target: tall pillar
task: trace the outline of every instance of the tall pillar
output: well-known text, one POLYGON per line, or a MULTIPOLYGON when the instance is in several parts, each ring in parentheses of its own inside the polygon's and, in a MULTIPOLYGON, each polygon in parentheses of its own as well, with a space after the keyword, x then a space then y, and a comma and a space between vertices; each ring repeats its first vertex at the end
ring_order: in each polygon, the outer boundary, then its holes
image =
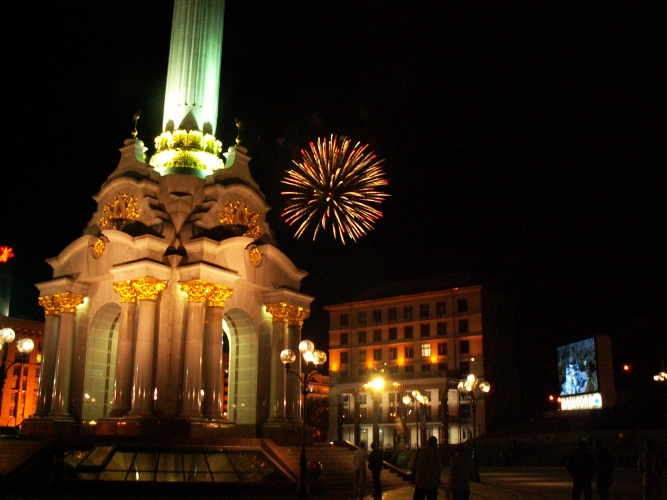
POLYGON ((204 368, 204 389, 203 412, 205 418, 212 419, 222 419, 223 391, 223 332, 222 325, 225 301, 232 295, 233 290, 219 285, 215 285, 208 297, 208 317, 204 335, 204 345, 205 345, 203 362, 204 368))
POLYGON ((45 311, 45 322, 43 343, 42 350, 42 361, 40 370, 39 385, 36 410, 34 416, 39 417, 44 417, 50 412, 52 398, 57 354, 58 336, 60 313, 58 302, 54 299, 54 295, 39 297, 39 305, 43 307, 45 311))
POLYGON ((166 288, 166 282, 150 277, 145 277, 137 280, 132 280, 131 284, 136 293, 139 304, 139 310, 133 369, 132 401, 130 415, 137 416, 152 416, 153 384, 153 368, 155 329, 155 317, 156 303, 159 293, 166 288))
POLYGON ((203 416, 201 410, 202 368, 202 361, 205 315, 205 302, 213 287, 212 284, 197 279, 181 283, 181 289, 188 294, 188 307, 185 346, 185 352, 183 378, 183 396, 180 417, 199 418, 203 416))
MULTIPOLYGON (((302 372, 302 364, 303 360, 298 347, 301 340, 301 331, 304 320, 309 316, 309 311, 297 306, 290 306, 288 320, 288 325, 287 348, 293 350, 297 355, 297 360, 294 365, 294 371, 302 372)), ((300 381, 295 377, 288 377, 286 381, 286 420, 296 423, 302 422, 302 405, 306 403, 301 401, 301 394, 300 381)))
POLYGON ((131 410, 132 396, 132 375, 135 334, 136 293, 130 279, 113 284, 114 289, 120 296, 120 303, 121 309, 115 373, 113 406, 110 416, 115 417, 120 417, 127 414, 131 410))
POLYGON ((57 353, 53 386, 50 416, 59 417, 70 417, 69 410, 70 389, 74 346, 74 334, 76 307, 83 303, 84 296, 67 292, 54 294, 54 299, 58 302, 60 311, 60 321, 57 345, 57 353))
MULTIPOLYGON (((289 316, 290 306, 285 303, 279 303, 275 304, 267 304, 266 309, 273 316, 271 343, 271 375, 270 398, 270 420, 285 420, 285 399, 286 377, 285 368, 280 358, 280 353, 285 349, 286 343, 286 329, 289 316)), ((299 356, 298 349, 294 352, 299 356)))

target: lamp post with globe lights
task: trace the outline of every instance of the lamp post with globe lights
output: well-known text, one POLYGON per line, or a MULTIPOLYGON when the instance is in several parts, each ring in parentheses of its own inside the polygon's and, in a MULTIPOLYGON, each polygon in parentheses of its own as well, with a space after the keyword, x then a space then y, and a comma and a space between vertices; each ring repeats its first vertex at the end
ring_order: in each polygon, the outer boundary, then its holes
MULTIPOLYGON (((413 404, 415 409, 416 425, 416 432, 417 440, 416 438, 417 449, 419 449, 420 441, 420 423, 423 412, 420 411, 420 407, 424 405, 428 404, 429 400, 427 396, 421 394, 419 390, 413 390, 410 394, 406 394, 402 399, 404 405, 408 405, 413 404)), ((424 442, 423 436, 421 442, 424 442)))
MULTIPOLYGON (((0 414, 2 411, 3 395, 5 382, 9 369, 16 364, 24 364, 29 360, 29 356, 34 348, 34 343, 32 339, 28 338, 17 339, 16 346, 18 352, 13 362, 6 366, 10 344, 15 340, 15 333, 13 329, 9 328, 4 328, 0 330, 0 348, 2 351, 2 363, 0 371, 0 414)), ((19 391, 21 385, 19 380, 19 391)), ((18 403, 16 406, 18 412, 18 403)))
POLYGON ((482 393, 487 393, 490 391, 491 385, 485 381, 480 382, 478 378, 473 374, 469 374, 465 381, 460 381, 457 387, 462 399, 470 399, 473 418, 473 469, 472 482, 480 482, 480 478, 479 474, 476 447, 476 408, 479 397, 475 398, 475 389, 479 388, 482 393))
POLYGON ((320 350, 315 350, 314 344, 309 340, 302 340, 299 344, 299 350, 303 359, 302 373, 290 371, 290 367, 297 359, 296 354, 290 349, 286 349, 281 352, 280 358, 286 369, 287 377, 291 374, 300 378, 301 382, 302 404, 302 446, 300 460, 300 473, 298 487, 298 499, 309 499, 309 493, 307 481, 308 468, 305 445, 306 445, 306 402, 309 383, 312 376, 319 372, 320 367, 326 362, 327 356, 325 352, 320 350))
POLYGON ((373 441, 380 447, 379 428, 379 403, 378 399, 381 397, 382 391, 385 385, 385 379, 379 376, 365 384, 364 385, 364 389, 371 392, 373 403, 374 420, 373 421, 373 441))

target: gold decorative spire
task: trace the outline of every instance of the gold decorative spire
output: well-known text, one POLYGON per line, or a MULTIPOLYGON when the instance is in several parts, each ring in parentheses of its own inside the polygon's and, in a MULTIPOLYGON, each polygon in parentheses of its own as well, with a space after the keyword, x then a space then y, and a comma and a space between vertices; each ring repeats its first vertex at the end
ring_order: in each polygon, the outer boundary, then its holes
POLYGON ((138 110, 134 115, 133 119, 134 129, 132 132, 132 137, 137 140, 138 132, 137 127, 137 123, 141 115, 141 110, 138 110))
POLYGON ((235 142, 236 140, 236 144, 238 147, 241 143, 240 133, 243 128, 242 123, 238 117, 236 118, 235 119, 235 124, 237 128, 237 136, 235 142))

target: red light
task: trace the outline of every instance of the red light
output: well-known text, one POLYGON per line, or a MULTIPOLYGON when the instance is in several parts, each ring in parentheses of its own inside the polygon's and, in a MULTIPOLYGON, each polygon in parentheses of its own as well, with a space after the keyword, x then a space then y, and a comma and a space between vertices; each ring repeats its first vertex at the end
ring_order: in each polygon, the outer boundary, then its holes
POLYGON ((625 364, 623 367, 623 370, 627 372, 629 372, 631 368, 629 365, 625 364))
POLYGON ((13 250, 11 247, 4 246, 0 246, 0 263, 6 263, 9 259, 14 257, 13 250))

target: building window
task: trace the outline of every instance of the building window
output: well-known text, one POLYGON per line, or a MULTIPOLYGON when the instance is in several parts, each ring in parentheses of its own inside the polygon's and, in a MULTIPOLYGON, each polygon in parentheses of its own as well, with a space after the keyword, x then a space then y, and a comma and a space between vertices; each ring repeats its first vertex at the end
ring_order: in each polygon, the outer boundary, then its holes
POLYGON ((358 396, 358 404, 360 405, 364 405, 367 403, 366 394, 364 393, 360 393, 358 396))
POLYGON ((429 319, 429 304, 420 304, 420 319, 429 319))
POLYGON ((413 326, 405 326, 404 329, 404 337, 405 339, 409 339, 413 338, 413 326))
POLYGON ((358 334, 358 343, 361 344, 366 343, 366 331, 359 331, 358 334))
POLYGON ((405 358, 414 358, 414 350, 413 346, 409 345, 411 346, 405 346, 404 351, 405 358))
POLYGON ((436 305, 436 317, 440 318, 445 317, 446 313, 446 302, 437 302, 436 305))
POLYGON ((358 407, 359 416, 361 420, 366 420, 367 418, 367 408, 365 407, 360 407, 359 409, 358 407))
POLYGON ((404 309, 403 315, 404 317, 404 321, 412 321, 413 316, 412 311, 412 306, 405 306, 404 309))
POLYGON ((468 320, 467 319, 465 320, 459 320, 459 333, 467 333, 469 330, 468 320))
POLYGON ((443 356, 449 355, 448 354, 447 343, 445 342, 441 342, 443 343, 438 343, 438 355, 443 356))
POLYGON ((396 340, 397 338, 397 328, 395 327, 391 327, 393 328, 389 328, 389 340, 396 340))
POLYGON ((465 361, 461 361, 463 362, 460 362, 460 373, 461 377, 467 376, 470 372, 470 362, 465 361))
POLYGON ((396 322, 397 320, 397 310, 394 306, 394 308, 389 308, 388 311, 388 322, 396 322))
POLYGON ((21 372, 21 365, 18 364, 14 366, 13 373, 14 376, 18 376, 21 372))
POLYGON ((444 372, 448 371, 448 363, 444 362, 440 362, 442 363, 438 363, 438 371, 440 371, 444 372))
POLYGON ((421 353, 422 357, 429 357, 431 354, 431 345, 427 343, 421 345, 421 353))
POLYGON ((357 319, 358 326, 365 326, 366 324, 366 312, 358 312, 358 321, 357 319))
POLYGON ((340 353, 340 360, 341 364, 347 364, 348 362, 348 352, 346 351, 340 353))
POLYGON ((390 347, 388 352, 389 360, 393 360, 397 359, 397 347, 390 347))
POLYGON ((362 377, 366 376, 368 372, 369 371, 365 368, 359 368, 358 373, 359 376, 362 377))
POLYGON ((382 311, 380 310, 374 310, 373 313, 373 323, 374 325, 378 325, 381 324, 382 320, 382 311))
POLYGON ((414 366, 410 366, 412 365, 408 366, 405 366, 405 373, 413 373, 414 371, 414 366))
POLYGON ((431 365, 429 364, 425 364, 421 365, 421 371, 424 372, 429 372, 431 367, 431 365))
POLYGON ((361 363, 365 363, 366 361, 366 350, 360 350, 359 353, 359 362, 361 363))
POLYGON ((382 359, 382 349, 374 349, 373 351, 373 355, 374 361, 381 361, 382 359))
POLYGON ((457 309, 458 313, 467 312, 468 310, 468 303, 467 299, 458 299, 457 302, 457 309))
POLYGON ((447 323, 445 322, 438 322, 437 325, 437 335, 440 336, 446 336, 447 332, 447 323))
POLYGON ((341 328, 347 328, 349 325, 349 315, 347 314, 341 314, 340 317, 340 324, 341 328))
POLYGON ((348 334, 346 333, 342 333, 340 336, 340 345, 348 345, 349 341, 348 334))
POLYGON ((461 340, 459 344, 459 350, 460 354, 466 354, 470 353, 470 342, 467 340, 461 340))
POLYGON ((380 329, 377 329, 373 330, 373 340, 374 342, 378 342, 382 341, 382 330, 380 329))
POLYGON ((421 337, 425 337, 430 336, 430 324, 421 324, 420 327, 420 333, 421 337))
MULTIPOLYGON (((461 416, 463 418, 469 418, 471 417, 470 404, 463 404, 460 406, 461 416)), ((471 433, 464 432, 467 430, 463 428, 464 434, 473 434, 471 433)), ((465 436, 464 439, 468 439, 465 436)))
POLYGON ((396 366, 391 366, 388 371, 389 371, 390 374, 397 374, 398 372, 398 367, 396 366))

